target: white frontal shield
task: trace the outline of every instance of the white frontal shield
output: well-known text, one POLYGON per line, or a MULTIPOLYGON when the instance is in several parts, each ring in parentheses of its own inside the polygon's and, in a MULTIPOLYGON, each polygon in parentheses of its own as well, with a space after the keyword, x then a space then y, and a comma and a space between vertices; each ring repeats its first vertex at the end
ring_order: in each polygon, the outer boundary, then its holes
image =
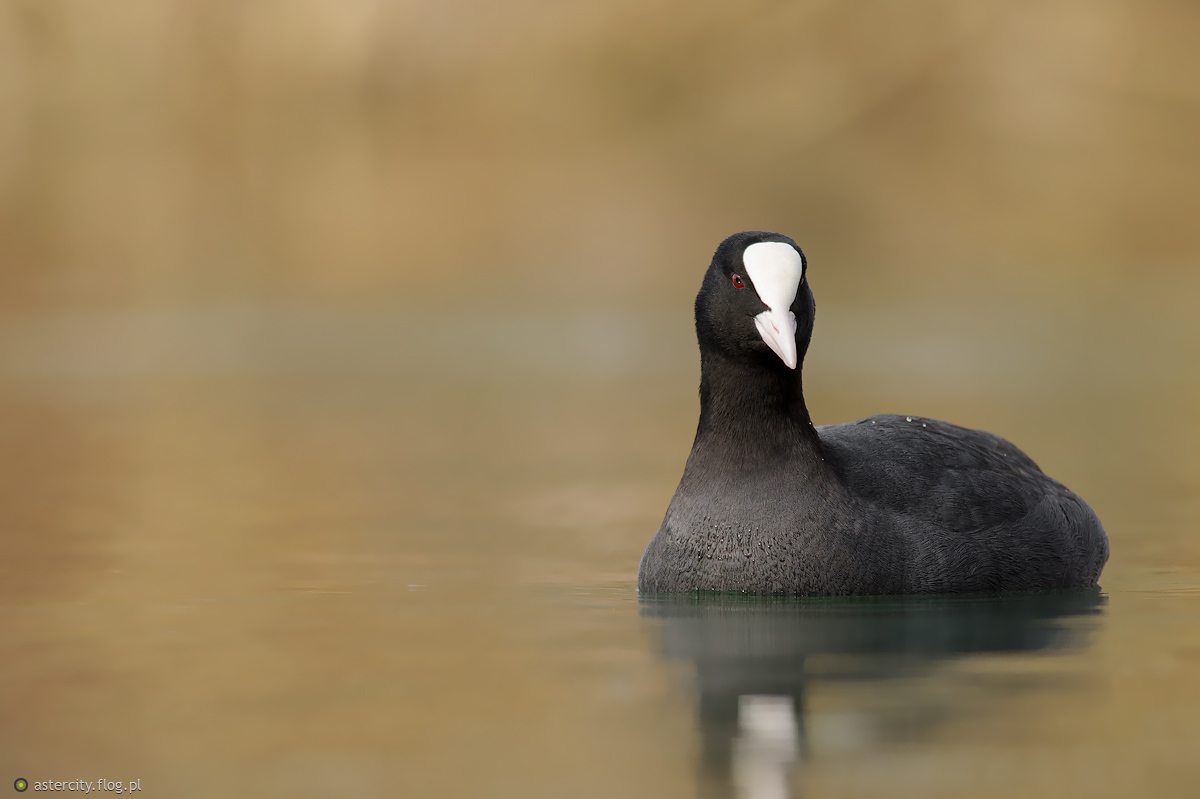
POLYGON ((760 242, 748 246, 743 253, 743 260, 747 274, 750 278, 759 297, 769 309, 755 317, 756 328, 766 344, 792 369, 797 368, 796 319, 790 308, 796 296, 803 273, 803 262, 795 248, 785 242, 760 242))

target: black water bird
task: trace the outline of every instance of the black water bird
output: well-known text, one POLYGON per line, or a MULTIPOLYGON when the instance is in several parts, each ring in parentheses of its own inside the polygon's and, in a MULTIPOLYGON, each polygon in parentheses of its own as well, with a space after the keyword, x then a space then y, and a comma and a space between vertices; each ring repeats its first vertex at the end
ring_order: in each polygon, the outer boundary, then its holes
POLYGON ((1107 536, 1091 508, 1009 442, 992 434, 921 417, 881 415, 846 424, 813 426, 804 401, 800 368, 812 334, 815 304, 807 279, 805 256, 792 239, 776 233, 744 232, 728 237, 717 249, 695 302, 696 329, 701 355, 700 420, 684 473, 660 527, 643 554, 638 573, 639 590, 646 593, 707 590, 761 593, 852 595, 1032 590, 1095 586, 1109 553, 1107 536))

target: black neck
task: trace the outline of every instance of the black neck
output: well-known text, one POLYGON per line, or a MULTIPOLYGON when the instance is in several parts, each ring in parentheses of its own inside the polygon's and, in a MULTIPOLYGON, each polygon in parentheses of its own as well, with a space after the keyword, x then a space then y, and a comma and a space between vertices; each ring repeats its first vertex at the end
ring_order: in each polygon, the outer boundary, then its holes
POLYGON ((821 443, 813 426, 803 398, 801 369, 789 369, 772 354, 756 362, 732 359, 719 352, 701 350, 700 418, 692 454, 697 458, 719 457, 728 464, 752 468, 758 465, 777 464, 783 459, 817 466, 824 460, 821 443))

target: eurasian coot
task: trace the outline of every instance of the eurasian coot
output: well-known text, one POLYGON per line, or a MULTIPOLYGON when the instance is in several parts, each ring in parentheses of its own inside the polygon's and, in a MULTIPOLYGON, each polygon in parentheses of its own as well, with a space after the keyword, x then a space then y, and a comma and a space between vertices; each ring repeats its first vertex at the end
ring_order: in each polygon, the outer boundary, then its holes
POLYGON ((851 423, 814 427, 804 402, 800 367, 812 334, 815 306, 806 278, 806 260, 800 248, 786 235, 745 231, 728 238, 717 249, 695 302, 696 329, 701 355, 700 418, 691 454, 663 522, 642 556, 637 583, 641 592, 724 591, 800 594, 883 594, 1054 589, 1095 586, 1108 556, 1107 536, 1091 508, 1009 442, 995 435, 921 417, 883 415, 851 423))

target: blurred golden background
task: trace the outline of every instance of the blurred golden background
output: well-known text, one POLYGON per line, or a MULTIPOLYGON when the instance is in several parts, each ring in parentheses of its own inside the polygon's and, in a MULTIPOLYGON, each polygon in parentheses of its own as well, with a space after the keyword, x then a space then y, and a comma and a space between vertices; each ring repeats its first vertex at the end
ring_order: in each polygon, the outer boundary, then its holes
MULTIPOLYGON (((1111 598, 1090 648, 1077 655, 979 658, 945 666, 906 696, 937 718, 905 744, 805 763, 805 796, 1193 796, 1200 779, 1200 622, 1194 606, 1200 584, 1200 313, 1200 6, 1183 2, 604 2, 361 0, 125 0, 120 3, 0 0, 0 709, 0 777, 141 779, 147 796, 695 796, 696 735, 686 674, 659 657, 652 624, 638 616, 634 570, 677 481, 694 432, 698 370, 690 306, 715 245, 738 229, 778 229, 805 248, 819 311, 804 384, 818 424, 882 412, 919 413, 1004 434, 1096 507, 1114 547, 1102 584, 1111 598)), ((880 686, 812 696, 817 710, 892 696, 880 686)))
POLYGON ((267 2, 11 2, 0 8, 0 189, 4 303, 11 306, 242 299, 475 299, 530 292, 565 303, 660 301, 687 286, 722 236, 745 227, 787 230, 837 279, 956 288, 995 272, 997 284, 1037 292, 1045 281, 1141 280, 1194 269, 1200 160, 1200 79, 1194 45, 1200 12, 1187 2, 676 3, 267 2))

